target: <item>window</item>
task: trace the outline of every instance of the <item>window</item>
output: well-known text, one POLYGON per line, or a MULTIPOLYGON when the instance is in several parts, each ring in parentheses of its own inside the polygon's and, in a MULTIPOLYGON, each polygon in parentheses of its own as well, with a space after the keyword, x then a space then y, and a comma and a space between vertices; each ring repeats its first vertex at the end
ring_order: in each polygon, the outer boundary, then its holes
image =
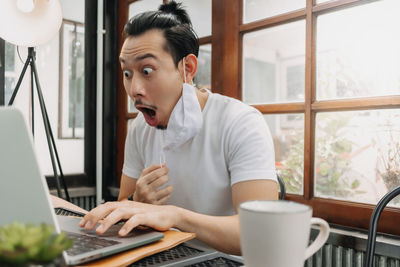
POLYGON ((265 114, 264 116, 273 137, 275 153, 276 169, 284 180, 287 193, 301 195, 303 194, 304 180, 304 114, 265 114))
POLYGON ((62 138, 81 139, 84 135, 84 87, 85 83, 84 60, 85 56, 84 49, 84 24, 74 21, 64 20, 61 27, 60 34, 60 46, 59 51, 60 55, 59 82, 59 111, 58 134, 60 139, 62 138))
POLYGON ((305 20, 301 20, 294 22, 285 24, 253 32, 244 34, 243 39, 243 72, 242 95, 242 100, 246 103, 250 104, 304 101, 305 49, 305 20))
POLYGON ((400 8, 400 4, 395 1, 385 1, 362 5, 317 16, 316 49, 316 88, 317 100, 326 100, 395 95, 400 94, 400 71, 400 51, 396 48, 400 47, 400 36, 395 32, 400 21, 392 9, 400 8), (379 17, 379 23, 370 20, 373 15, 379 17))
POLYGON ((211 8, 212 0, 204 0, 200 1, 196 0, 183 0, 182 2, 183 6, 187 11, 192 21, 193 26, 194 30, 198 36, 200 45, 199 49, 198 62, 198 69, 195 77, 194 82, 198 88, 206 88, 211 89, 211 55, 212 51, 211 40, 211 18, 212 12, 211 8))
MULTIPOLYGON (((242 37, 238 45, 242 47, 242 72, 240 76, 238 89, 243 101, 252 104, 264 114, 274 139, 276 155, 276 166, 288 187, 289 199, 306 203, 314 207, 314 216, 325 218, 330 222, 351 226, 368 228, 369 218, 373 205, 389 190, 400 185, 400 119, 400 51, 400 38, 396 32, 400 21, 394 10, 399 10, 400 3, 394 0, 374 1, 354 1, 351 5, 344 1, 306 1, 270 1, 242 0, 242 21, 239 25, 238 35, 242 37), (266 5, 270 7, 268 12, 259 11, 266 5)), ((383 220, 381 230, 394 234, 400 231, 383 220)), ((400 211, 396 209, 390 212, 393 221, 400 219, 400 211)), ((393 207, 400 208, 400 200, 390 202, 393 207)))
POLYGON ((18 75, 15 69, 15 63, 16 59, 15 46, 5 42, 5 71, 4 76, 5 74, 4 94, 4 98, 6 104, 10 99, 18 78, 18 75))
MULTIPOLYGON (((331 198, 356 202, 376 204, 379 199, 389 190, 393 189, 400 184, 400 109, 372 109, 371 110, 322 112, 317 113, 315 135, 315 156, 314 181, 315 195, 319 197, 331 198)), ((389 204, 400 204, 397 200, 389 204)))
POLYGON ((306 4, 306 0, 282 0, 278 1, 270 0, 243 0, 243 22, 247 23, 255 21, 262 19, 271 17, 292 11, 298 9, 305 8, 306 4))
POLYGON ((205 44, 200 46, 199 50, 198 61, 198 69, 195 77, 194 78, 194 82, 198 88, 206 88, 211 89, 211 59, 212 61, 211 54, 211 44, 205 44))
MULTIPOLYGON (((96 19, 87 15, 95 16, 94 12, 86 12, 85 7, 90 9, 97 5, 94 1, 86 0, 76 0, 72 1, 60 0, 61 4, 64 23, 60 30, 60 34, 56 34, 48 43, 35 47, 38 76, 58 153, 63 173, 66 177, 67 185, 94 185, 95 148, 88 139, 94 140, 93 135, 95 127, 95 114, 86 103, 91 103, 95 97, 84 88, 96 88, 92 70, 96 63, 96 59, 85 54, 85 34, 88 25, 88 34, 93 34, 96 30, 96 19), (87 74, 89 78, 85 79, 84 70, 90 66, 87 74), (88 19, 88 24, 83 23, 88 19), (89 121, 88 126, 84 123, 89 121)), ((32 94, 30 69, 28 68, 23 78, 22 83, 13 105, 22 111, 34 132, 34 138, 38 159, 42 172, 47 176, 50 187, 54 186, 53 171, 41 113, 36 90, 32 94), (32 98, 34 108, 32 113, 32 98)), ((4 104, 7 105, 14 90, 27 56, 27 48, 17 46, 4 42, 5 67, 4 71, 5 83, 4 89, 0 88, 0 93, 4 99, 4 104)), ((90 39, 90 47, 96 47, 96 39, 90 39)))

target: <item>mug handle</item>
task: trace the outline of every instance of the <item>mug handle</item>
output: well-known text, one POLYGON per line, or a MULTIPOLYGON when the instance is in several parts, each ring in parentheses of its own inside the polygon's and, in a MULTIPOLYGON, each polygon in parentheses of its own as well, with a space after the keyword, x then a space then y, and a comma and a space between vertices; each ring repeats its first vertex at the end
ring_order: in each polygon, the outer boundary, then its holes
POLYGON ((313 243, 306 248, 305 255, 305 260, 306 260, 310 257, 322 247, 328 239, 329 235, 330 228, 328 224, 325 220, 318 218, 312 217, 310 223, 311 224, 319 225, 319 233, 317 237, 313 242, 313 243))

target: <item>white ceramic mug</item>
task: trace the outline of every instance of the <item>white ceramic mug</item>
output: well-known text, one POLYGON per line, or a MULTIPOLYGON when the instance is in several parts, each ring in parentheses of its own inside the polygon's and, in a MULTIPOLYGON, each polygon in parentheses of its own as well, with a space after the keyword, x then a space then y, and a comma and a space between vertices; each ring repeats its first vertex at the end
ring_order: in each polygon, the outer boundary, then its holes
POLYGON ((329 225, 325 220, 318 218, 312 218, 312 207, 289 201, 249 201, 239 204, 240 237, 242 254, 244 259, 244 263, 246 267, 303 267, 305 260, 311 256, 322 247, 328 238, 329 234, 329 225), (313 243, 307 247, 309 240, 311 225, 319 225, 320 232, 313 243))

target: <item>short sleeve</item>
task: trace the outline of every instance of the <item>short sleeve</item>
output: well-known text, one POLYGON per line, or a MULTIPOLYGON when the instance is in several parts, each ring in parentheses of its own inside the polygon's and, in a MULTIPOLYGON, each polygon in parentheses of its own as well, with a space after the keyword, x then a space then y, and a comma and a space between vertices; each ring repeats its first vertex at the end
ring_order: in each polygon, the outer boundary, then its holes
POLYGON ((127 176, 133 178, 139 178, 143 169, 144 169, 144 165, 142 157, 141 158, 142 153, 139 154, 140 148, 138 140, 139 140, 138 134, 139 136, 138 122, 138 118, 137 118, 131 122, 129 126, 128 131, 125 142, 124 162, 122 172, 127 176))
POLYGON ((238 115, 230 127, 227 141, 228 143, 228 164, 231 180, 231 185, 240 182, 250 180, 270 179, 276 181, 275 161, 273 141, 268 127, 262 115, 256 110, 252 108, 238 115))

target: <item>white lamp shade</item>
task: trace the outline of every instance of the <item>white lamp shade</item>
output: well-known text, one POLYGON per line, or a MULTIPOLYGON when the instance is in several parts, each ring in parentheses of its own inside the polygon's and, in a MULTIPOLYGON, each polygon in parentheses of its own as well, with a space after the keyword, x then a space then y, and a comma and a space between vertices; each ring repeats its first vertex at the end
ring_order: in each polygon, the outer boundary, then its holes
POLYGON ((46 43, 59 31, 62 21, 62 15, 61 6, 59 0, 33 0, 34 6, 31 12, 25 12, 19 9, 17 5, 18 0, 0 0, 0 37, 10 43, 21 46, 34 47, 46 43))

